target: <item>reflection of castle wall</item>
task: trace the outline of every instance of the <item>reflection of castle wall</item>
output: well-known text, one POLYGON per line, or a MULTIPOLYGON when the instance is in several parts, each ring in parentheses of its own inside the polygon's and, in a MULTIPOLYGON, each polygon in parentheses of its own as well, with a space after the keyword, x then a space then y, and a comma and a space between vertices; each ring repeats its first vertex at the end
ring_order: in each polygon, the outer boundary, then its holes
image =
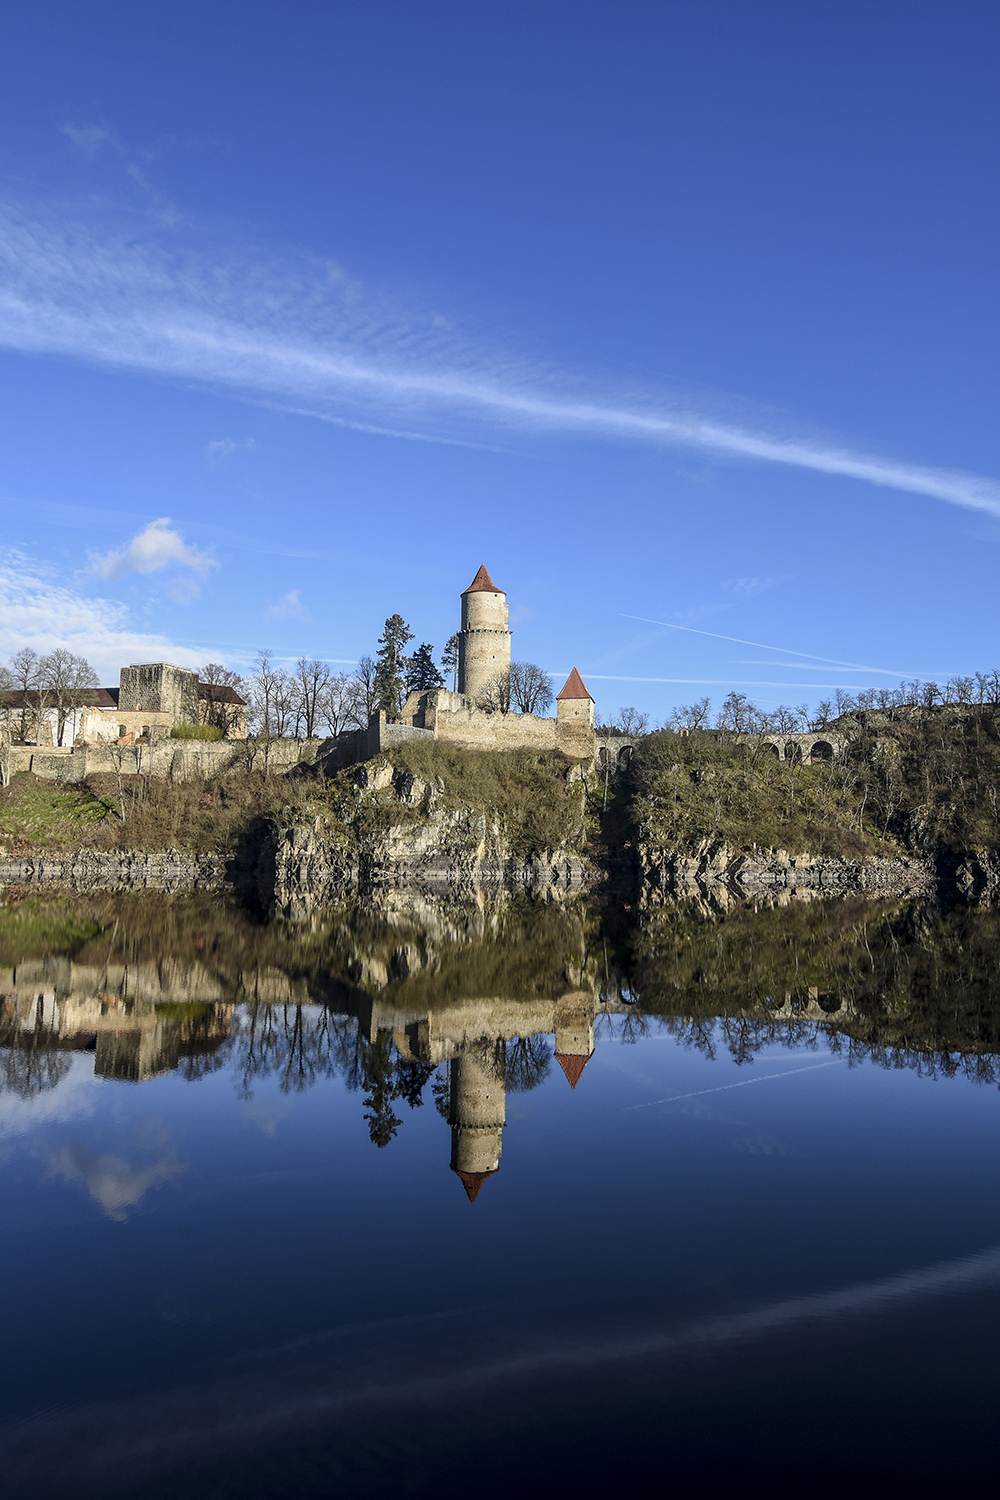
POLYGON ((197 1034, 197 1045, 207 1049, 224 1041, 232 1024, 233 1006, 217 1002, 195 1016, 172 1014, 169 1006, 122 1000, 109 993, 97 995, 59 995, 53 988, 4 993, 0 975, 0 1018, 24 1034, 44 1032, 59 1049, 93 1051, 95 1076, 137 1082, 174 1069, 186 1044, 197 1034))

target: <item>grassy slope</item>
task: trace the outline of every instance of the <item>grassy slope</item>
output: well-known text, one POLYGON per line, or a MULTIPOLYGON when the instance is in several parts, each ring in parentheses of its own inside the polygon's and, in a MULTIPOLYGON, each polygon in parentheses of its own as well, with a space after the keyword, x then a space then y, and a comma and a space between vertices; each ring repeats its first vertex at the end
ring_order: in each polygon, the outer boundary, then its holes
POLYGON ((590 831, 585 819, 579 784, 567 781, 566 774, 573 763, 555 752, 505 751, 483 752, 438 742, 409 742, 393 750, 391 762, 436 785, 445 805, 470 807, 503 820, 513 849, 522 855, 567 844, 582 851, 590 831))
POLYGON ((697 736, 684 737, 666 733, 651 736, 636 758, 632 813, 640 840, 668 850, 690 847, 706 836, 720 837, 736 849, 784 848, 788 851, 854 857, 875 854, 899 854, 901 845, 860 814, 856 780, 845 777, 839 765, 791 765, 765 753, 754 757, 748 747, 697 736))

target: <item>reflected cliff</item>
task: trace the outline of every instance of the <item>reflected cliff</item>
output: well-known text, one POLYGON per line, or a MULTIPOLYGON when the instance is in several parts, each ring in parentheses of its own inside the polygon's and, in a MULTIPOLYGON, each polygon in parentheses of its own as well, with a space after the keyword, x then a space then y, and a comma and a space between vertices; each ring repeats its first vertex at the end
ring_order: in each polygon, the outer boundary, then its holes
POLYGON ((10 900, 0 911, 0 1089, 27 1098, 60 1088, 74 1054, 92 1055, 94 1076, 118 1084, 141 1084, 170 1075, 191 1081, 222 1070, 246 1101, 266 1079, 293 1093, 333 1077, 357 1095, 372 1144, 388 1147, 412 1110, 435 1108, 450 1129, 450 1164, 472 1201, 501 1166, 510 1095, 555 1079, 576 1090, 597 1047, 661 1029, 713 1057, 723 1052, 748 1065, 767 1046, 822 1047, 860 1061, 994 1084, 1000 1079, 1000 1023, 994 977, 1000 918, 988 911, 809 902, 720 912, 681 906, 612 918, 584 905, 452 904, 397 893, 376 909, 331 912, 305 926, 257 925, 212 899, 147 897, 10 900))

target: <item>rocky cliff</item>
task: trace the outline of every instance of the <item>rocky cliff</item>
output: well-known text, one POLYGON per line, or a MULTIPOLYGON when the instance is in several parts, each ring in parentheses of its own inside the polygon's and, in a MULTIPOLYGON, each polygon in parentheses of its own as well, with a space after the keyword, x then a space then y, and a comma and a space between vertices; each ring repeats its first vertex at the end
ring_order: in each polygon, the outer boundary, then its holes
POLYGON ((261 844, 257 884, 263 908, 275 915, 300 916, 317 907, 363 891, 393 886, 419 886, 476 889, 487 885, 522 889, 535 896, 558 898, 593 881, 597 872, 580 851, 579 838, 554 847, 527 849, 514 837, 504 814, 451 803, 442 794, 441 787, 385 760, 358 766, 350 778, 350 803, 335 815, 320 814, 309 818, 272 818, 261 844))
POLYGON ((789 852, 783 849, 736 850, 719 838, 706 837, 679 851, 638 845, 640 900, 649 905, 694 890, 710 891, 723 887, 739 895, 801 890, 837 894, 860 893, 881 896, 920 894, 934 889, 936 876, 933 864, 916 858, 871 856, 854 858, 789 852))

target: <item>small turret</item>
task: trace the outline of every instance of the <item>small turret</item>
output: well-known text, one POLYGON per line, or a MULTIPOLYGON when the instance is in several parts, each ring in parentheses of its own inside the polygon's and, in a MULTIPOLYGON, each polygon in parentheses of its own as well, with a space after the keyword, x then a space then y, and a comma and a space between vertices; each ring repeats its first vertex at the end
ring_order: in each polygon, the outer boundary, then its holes
POLYGON ((568 753, 588 753, 592 753, 595 704, 579 673, 578 669, 574 666, 557 698, 558 743, 568 753))

